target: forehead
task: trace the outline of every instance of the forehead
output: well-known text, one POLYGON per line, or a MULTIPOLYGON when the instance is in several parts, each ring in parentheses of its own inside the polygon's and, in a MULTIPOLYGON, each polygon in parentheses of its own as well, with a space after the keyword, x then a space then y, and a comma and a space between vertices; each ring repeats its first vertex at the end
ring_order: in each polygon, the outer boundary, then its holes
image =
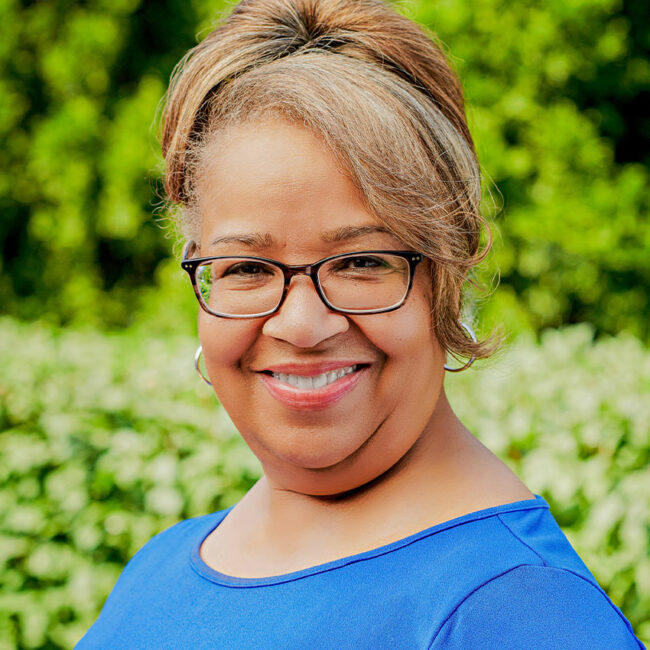
POLYGON ((271 120, 232 127, 216 138, 206 149, 197 189, 197 202, 201 220, 201 249, 219 240, 222 244, 233 234, 248 233, 262 235, 271 246, 321 250, 326 246, 351 237, 336 236, 356 232, 359 238, 391 240, 392 236, 378 228, 382 224, 365 206, 363 195, 344 171, 324 141, 305 128, 282 120, 271 120))

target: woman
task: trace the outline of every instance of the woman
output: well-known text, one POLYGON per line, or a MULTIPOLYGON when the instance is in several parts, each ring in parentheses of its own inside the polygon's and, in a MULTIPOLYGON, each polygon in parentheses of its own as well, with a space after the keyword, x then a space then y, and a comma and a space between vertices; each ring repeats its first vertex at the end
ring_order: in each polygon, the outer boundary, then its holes
POLYGON ((447 402, 443 386, 446 354, 473 360, 490 355, 495 343, 476 340, 469 326, 460 321, 463 283, 487 251, 480 248, 479 169, 466 121, 461 90, 441 51, 419 28, 378 0, 247 0, 184 59, 173 78, 165 113, 163 148, 167 164, 166 190, 179 207, 186 246, 182 266, 189 274, 199 302, 199 336, 209 383, 264 469, 264 475, 235 507, 180 523, 154 538, 128 564, 97 621, 78 647, 143 648, 641 648, 622 613, 611 603, 557 526, 544 499, 531 491, 464 427, 447 402))

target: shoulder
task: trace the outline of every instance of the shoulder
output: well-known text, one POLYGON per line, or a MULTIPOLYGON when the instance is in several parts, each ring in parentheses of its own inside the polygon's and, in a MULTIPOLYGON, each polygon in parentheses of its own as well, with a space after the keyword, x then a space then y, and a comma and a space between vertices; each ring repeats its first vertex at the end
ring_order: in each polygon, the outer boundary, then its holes
POLYGON ((140 554, 154 551, 161 547, 165 547, 193 540, 205 530, 206 534, 221 518, 224 511, 220 511, 215 513, 182 520, 155 535, 138 551, 135 557, 140 554))
POLYGON ((162 566, 171 568, 186 562, 191 552, 223 517, 225 510, 211 514, 183 520, 160 532, 142 546, 127 564, 118 581, 118 586, 137 577, 141 577, 151 571, 160 572, 162 566))
POLYGON ((636 638, 629 623, 600 587, 590 580, 567 569, 536 565, 521 565, 496 576, 475 589, 462 600, 438 630, 430 648, 502 647, 536 649, 558 648, 569 649, 591 648, 595 649, 628 648, 636 650, 644 647, 636 638))

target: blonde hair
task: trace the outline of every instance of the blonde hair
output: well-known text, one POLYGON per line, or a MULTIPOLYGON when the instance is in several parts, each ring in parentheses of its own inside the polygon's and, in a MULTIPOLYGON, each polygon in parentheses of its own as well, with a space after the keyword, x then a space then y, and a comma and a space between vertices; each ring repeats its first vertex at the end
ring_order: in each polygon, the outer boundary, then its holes
POLYGON ((436 338, 445 350, 459 357, 488 357, 497 346, 492 339, 471 342, 459 322, 463 300, 462 288, 470 270, 486 256, 492 243, 488 227, 480 212, 480 170, 466 120, 462 90, 439 45, 415 23, 395 12, 380 0, 242 0, 226 20, 183 58, 172 76, 164 113, 162 147, 166 162, 165 188, 171 201, 182 206, 180 229, 185 237, 196 240, 199 226, 195 190, 202 167, 202 153, 208 143, 218 142, 218 134, 233 125, 276 115, 302 124, 322 137, 363 195, 369 210, 407 246, 423 253, 431 260, 432 318, 436 338), (480 239, 484 228, 488 234, 488 244, 481 249, 480 239))

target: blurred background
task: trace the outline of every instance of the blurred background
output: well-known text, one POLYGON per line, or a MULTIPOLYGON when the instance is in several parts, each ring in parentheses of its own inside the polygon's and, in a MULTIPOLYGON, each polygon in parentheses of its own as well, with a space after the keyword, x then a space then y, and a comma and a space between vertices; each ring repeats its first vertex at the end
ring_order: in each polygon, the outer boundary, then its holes
MULTIPOLYGON (((231 4, 219 0, 0 0, 0 567, 0 648, 71 648, 92 622, 124 564, 150 536, 181 519, 226 507, 237 501, 260 475, 260 469, 214 397, 193 373, 197 304, 179 263, 163 205, 156 114, 173 66, 231 4)), ((452 404, 471 430, 512 467, 534 492, 543 495, 577 551, 645 643, 650 642, 650 243, 649 195, 650 179, 650 4, 641 0, 552 0, 542 3, 495 0, 409 0, 397 8, 435 31, 449 50, 466 89, 470 122, 485 175, 485 210, 494 225, 493 253, 479 275, 486 285, 500 284, 492 295, 477 296, 475 319, 480 333, 501 325, 510 337, 501 354, 446 381, 452 404)))

